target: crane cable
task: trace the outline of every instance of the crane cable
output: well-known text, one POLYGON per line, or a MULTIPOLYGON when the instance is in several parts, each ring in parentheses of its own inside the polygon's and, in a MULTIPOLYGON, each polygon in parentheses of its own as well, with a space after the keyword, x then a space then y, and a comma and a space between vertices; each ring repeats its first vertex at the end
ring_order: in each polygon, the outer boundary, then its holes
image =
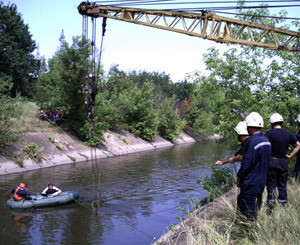
MULTIPOLYGON (((96 104, 95 99, 97 94, 99 90, 98 85, 98 81, 100 69, 101 56, 103 44, 103 39, 106 29, 106 18, 103 18, 102 31, 101 45, 98 64, 98 68, 96 70, 96 55, 97 51, 96 46, 96 19, 92 18, 92 39, 91 43, 92 51, 92 66, 91 68, 92 72, 92 76, 87 75, 89 70, 88 58, 88 54, 87 45, 84 49, 85 55, 87 55, 85 62, 85 70, 83 80, 84 83, 83 92, 85 96, 85 103, 87 106, 87 116, 89 131, 89 136, 91 151, 91 160, 94 167, 95 165, 95 173, 97 173, 98 185, 97 191, 95 194, 95 198, 91 205, 93 210, 97 213, 99 212, 100 204, 101 203, 100 196, 101 196, 100 173, 97 163, 97 152, 94 140, 94 138, 97 134, 95 122, 95 118, 94 105, 96 104), (97 208, 94 207, 95 203, 97 204, 97 208)), ((88 41, 88 26, 87 17, 83 15, 83 37, 88 41)), ((94 174, 93 177, 93 183, 95 186, 94 174)))
MULTIPOLYGON (((139 6, 147 5, 156 7, 160 5, 187 5, 195 4, 199 5, 208 4, 229 4, 227 3, 238 4, 240 1, 232 0, 227 0, 223 1, 217 0, 213 1, 179 2, 171 0, 149 0, 145 1, 137 0, 129 0, 119 1, 109 0, 107 1, 95 1, 94 4, 100 4, 103 6, 126 7, 136 8, 139 6)), ((299 7, 299 5, 275 5, 267 6, 269 5, 261 6, 226 6, 222 7, 214 6, 203 6, 201 9, 197 8, 178 7, 178 8, 165 9, 165 10, 185 12, 200 12, 204 9, 211 12, 225 14, 235 15, 235 13, 222 12, 228 10, 233 10, 265 8, 272 8, 295 7, 299 7)), ((254 3, 260 3, 264 4, 271 3, 299 3, 299 0, 264 0, 266 1, 258 0, 250 0, 244 2, 245 4, 254 3)), ((299 20, 300 18, 298 17, 274 16, 268 16, 252 15, 258 17, 266 17, 271 18, 282 19, 299 20)), ((238 15, 250 16, 249 14, 245 13, 239 13, 238 15)))

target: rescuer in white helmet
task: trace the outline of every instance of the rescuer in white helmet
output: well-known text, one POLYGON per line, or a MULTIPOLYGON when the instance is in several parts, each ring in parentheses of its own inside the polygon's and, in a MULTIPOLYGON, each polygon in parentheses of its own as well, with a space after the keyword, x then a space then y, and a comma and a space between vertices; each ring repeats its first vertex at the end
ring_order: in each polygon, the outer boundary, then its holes
POLYGON ((240 194, 238 195, 237 202, 239 210, 243 214, 248 218, 252 219, 256 217, 257 213, 257 207, 260 208, 262 201, 262 195, 266 184, 267 174, 268 169, 271 156, 271 145, 268 139, 264 135, 261 131, 261 128, 264 126, 263 119, 257 112, 252 112, 245 119, 250 137, 247 144, 246 150, 244 154, 240 169, 237 174, 237 178, 236 183, 239 188, 240 186, 240 194))
MULTIPOLYGON (((297 158, 295 166, 294 173, 295 178, 298 178, 298 172, 300 165, 300 149, 297 154, 297 158)), ((298 122, 298 129, 299 129, 298 133, 296 137, 297 137, 298 142, 300 142, 300 113, 296 119, 297 124, 298 122)))
POLYGON ((270 116, 270 121, 272 129, 266 132, 265 136, 269 139, 272 146, 272 156, 268 173, 267 184, 267 189, 268 193, 267 202, 268 206, 272 209, 275 203, 276 199, 276 187, 278 190, 278 202, 282 204, 287 203, 287 190, 286 190, 288 174, 288 164, 287 159, 291 158, 299 151, 300 147, 299 141, 297 139, 292 133, 282 128, 283 118, 279 113, 275 113, 270 116), (293 144, 294 148, 290 155, 287 155, 288 146, 293 144))
POLYGON ((234 129, 236 131, 238 138, 238 139, 241 143, 241 145, 238 151, 232 156, 225 160, 221 161, 218 161, 214 164, 218 165, 222 165, 228 163, 241 162, 243 158, 243 155, 245 151, 245 147, 247 143, 249 138, 249 134, 247 130, 247 126, 245 121, 240 121, 234 129))

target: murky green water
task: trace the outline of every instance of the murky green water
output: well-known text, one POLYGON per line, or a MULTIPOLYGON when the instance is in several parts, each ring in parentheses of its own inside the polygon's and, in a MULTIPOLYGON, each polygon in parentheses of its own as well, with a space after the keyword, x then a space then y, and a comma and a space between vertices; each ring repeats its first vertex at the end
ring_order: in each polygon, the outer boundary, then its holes
POLYGON ((31 192, 41 192, 48 182, 52 182, 63 190, 71 190, 78 191, 80 195, 79 201, 68 205, 28 211, 13 211, 0 205, 0 238, 1 244, 118 244, 149 244, 166 232, 169 225, 178 223, 177 216, 184 216, 183 212, 179 211, 178 207, 188 207, 187 195, 192 199, 202 199, 206 193, 196 181, 210 174, 211 165, 218 159, 226 157, 229 153, 225 147, 214 142, 202 142, 124 156, 97 160, 97 166, 89 162, 72 164, 23 173, 4 176, 0 176, 0 203, 4 204, 10 196, 10 190, 21 181, 25 181, 30 184, 29 188, 31 192), (97 216, 93 211, 91 204, 97 191, 97 169, 100 170, 101 195, 103 202, 97 216))

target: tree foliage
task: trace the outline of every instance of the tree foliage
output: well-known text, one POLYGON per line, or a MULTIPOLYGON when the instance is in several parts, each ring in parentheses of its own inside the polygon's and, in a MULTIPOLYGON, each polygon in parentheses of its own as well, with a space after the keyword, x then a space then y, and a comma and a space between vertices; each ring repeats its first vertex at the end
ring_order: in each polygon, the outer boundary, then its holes
POLYGON ((101 134, 107 129, 113 130, 120 129, 125 129, 146 140, 151 141, 154 135, 158 134, 167 139, 174 141, 178 138, 179 132, 183 129, 185 122, 180 116, 176 104, 176 100, 174 96, 176 87, 171 83, 167 75, 142 71, 134 71, 127 73, 119 69, 118 66, 112 66, 107 76, 103 78, 102 84, 100 86, 100 92, 97 96, 95 110, 96 117, 95 121, 97 134, 101 134), (173 88, 174 92, 170 92, 173 88), (172 97, 169 97, 169 92, 172 97))
POLYGON ((168 97, 161 101, 160 103, 158 111, 158 128, 157 128, 159 135, 173 142, 178 138, 180 131, 184 128, 185 124, 186 123, 184 119, 180 118, 180 116, 179 112, 177 108, 174 109, 175 105, 175 101, 174 97, 168 97))
POLYGON ((82 130, 86 123, 86 107, 84 103, 84 96, 82 92, 83 83, 83 79, 86 74, 86 61, 90 53, 84 51, 88 50, 88 42, 80 37, 74 37, 71 47, 65 42, 63 49, 57 52, 54 57, 49 60, 48 65, 48 71, 41 73, 38 81, 37 88, 36 101, 42 109, 64 110, 67 119, 65 126, 68 128, 81 138, 85 137, 82 130))
MULTIPOLYGON (((290 118, 295 117, 300 112, 299 87, 299 55, 294 53, 241 46, 237 48, 231 48, 222 54, 215 48, 211 48, 208 53, 204 56, 204 61, 210 74, 206 76, 198 75, 195 80, 198 84, 192 99, 192 105, 187 113, 187 120, 194 130, 200 134, 206 134, 213 131, 219 133, 227 138, 236 137, 232 130, 239 121, 244 120, 245 116, 252 111, 257 111, 265 118, 265 131, 269 126, 268 119, 273 112, 279 112, 285 119, 284 127, 292 130, 296 130, 290 126, 290 118)), ((274 26, 280 26, 284 28, 289 28, 284 24, 284 20, 259 17, 270 15, 267 9, 260 9, 258 10, 251 10, 246 13, 252 16, 243 16, 246 20, 258 23, 261 22, 274 26)), ((270 42, 270 39, 265 38, 264 42, 270 42)), ((284 16, 284 11, 280 14, 284 16)), ((244 35, 249 35, 245 31, 244 35)))
POLYGON ((17 8, 15 4, 8 5, 4 5, 1 0, 0 4, 0 77, 1 77, 12 82, 12 87, 8 94, 14 98, 18 93, 23 96, 31 98, 35 92, 35 87, 36 79, 39 69, 39 61, 35 59, 32 53, 35 49, 36 45, 32 38, 27 25, 25 25, 20 15, 17 11, 17 8))

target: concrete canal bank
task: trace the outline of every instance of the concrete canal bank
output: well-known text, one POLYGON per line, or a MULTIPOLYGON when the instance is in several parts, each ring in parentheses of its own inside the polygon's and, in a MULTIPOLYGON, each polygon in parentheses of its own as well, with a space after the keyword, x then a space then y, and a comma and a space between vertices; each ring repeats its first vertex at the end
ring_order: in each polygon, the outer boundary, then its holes
MULTIPOLYGON (((181 132, 178 139, 173 143, 164 139, 159 136, 155 136, 152 142, 148 142, 124 130, 120 130, 114 132, 108 131, 103 135, 104 141, 103 146, 95 151, 85 145, 75 137, 69 134, 54 131, 50 132, 27 132, 23 134, 21 140, 22 144, 19 145, 19 149, 23 148, 24 144, 35 143, 40 148, 42 148, 43 160, 41 163, 36 163, 30 159, 24 158, 22 167, 6 157, 0 156, 0 175, 20 172, 54 166, 76 162, 88 161, 96 157, 97 159, 123 155, 144 151, 154 150, 156 149, 195 142, 195 140, 187 134, 183 132, 181 132), (54 144, 49 140, 49 136, 54 140, 54 144)), ((218 138, 218 135, 214 135, 209 138, 210 139, 218 138)))

